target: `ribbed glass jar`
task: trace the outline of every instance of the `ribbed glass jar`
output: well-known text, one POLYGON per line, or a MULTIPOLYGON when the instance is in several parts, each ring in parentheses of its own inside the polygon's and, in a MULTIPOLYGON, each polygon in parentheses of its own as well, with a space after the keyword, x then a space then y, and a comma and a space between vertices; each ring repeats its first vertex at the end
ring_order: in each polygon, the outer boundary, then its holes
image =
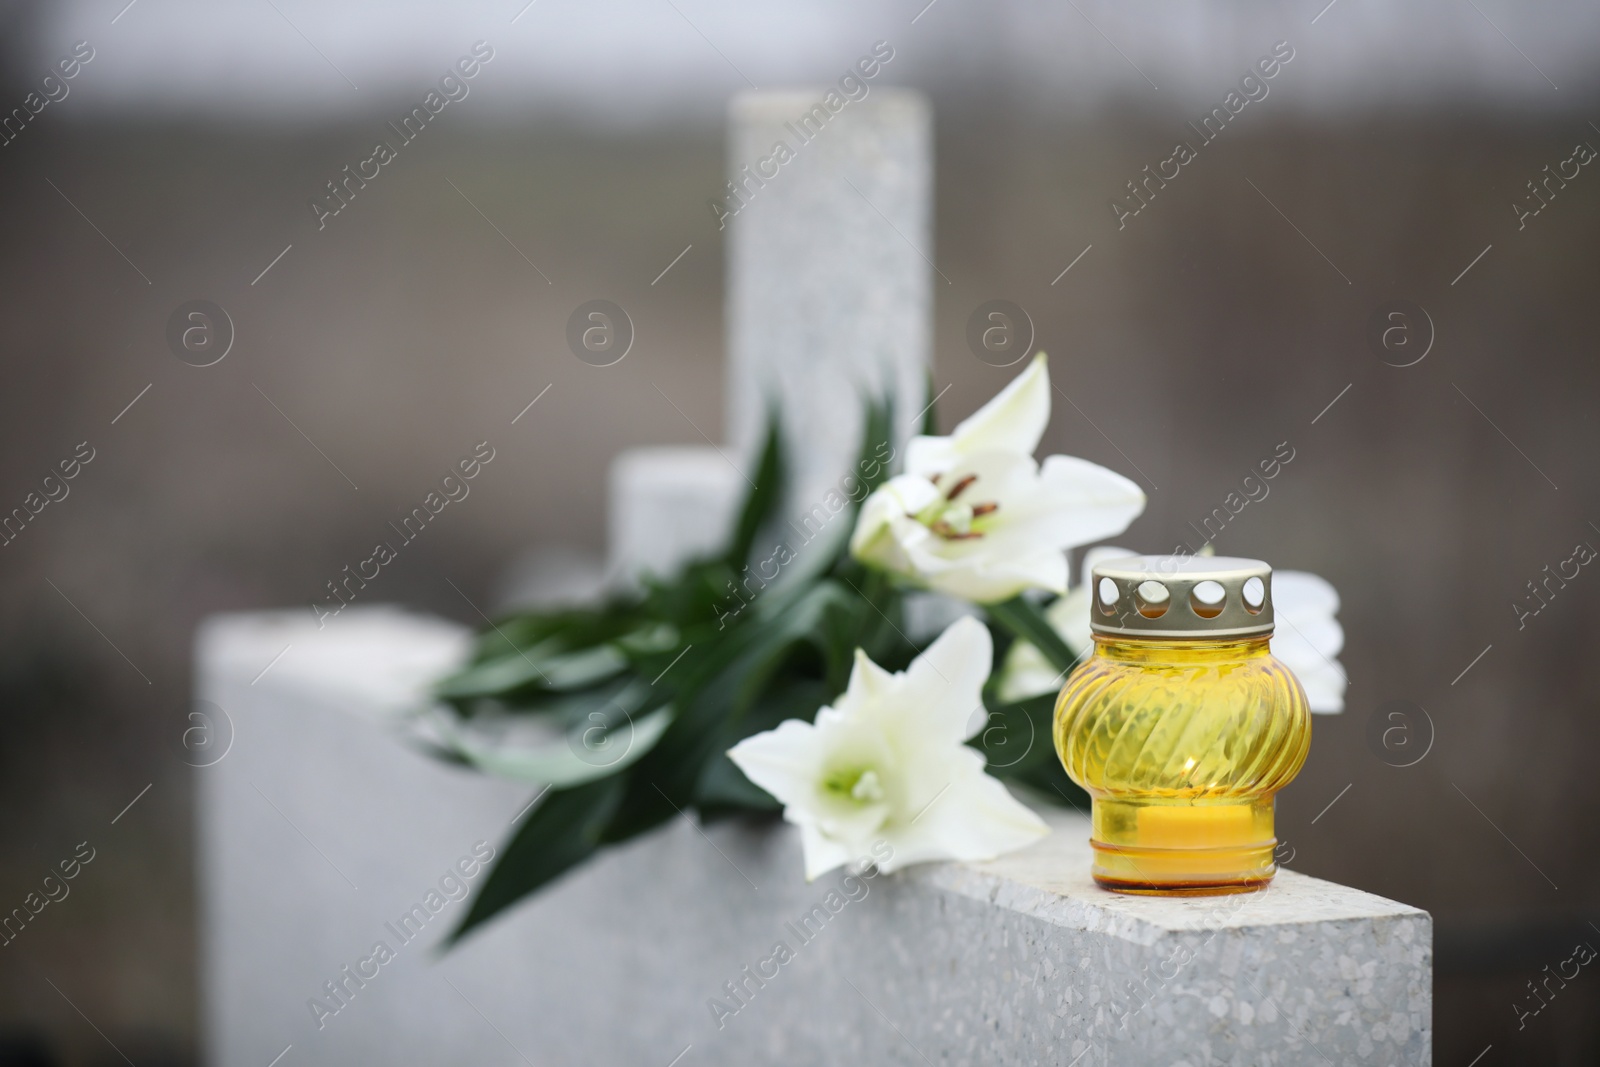
POLYGON ((1101 885, 1120 892, 1195 896, 1263 888, 1275 874, 1274 794, 1296 776, 1309 751, 1310 729, 1307 699, 1295 676, 1269 652, 1270 633, 1243 637, 1140 637, 1094 633, 1094 654, 1071 675, 1059 695, 1054 718, 1055 745, 1066 772, 1092 796, 1093 876, 1101 885))

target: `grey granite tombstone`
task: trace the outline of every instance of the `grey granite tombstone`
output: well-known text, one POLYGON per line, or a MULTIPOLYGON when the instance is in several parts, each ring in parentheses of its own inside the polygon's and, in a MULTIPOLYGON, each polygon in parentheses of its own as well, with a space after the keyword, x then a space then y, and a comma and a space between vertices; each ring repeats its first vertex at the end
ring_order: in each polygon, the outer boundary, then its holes
POLYGON ((728 193, 728 283, 726 313, 729 354, 727 424, 737 454, 748 457, 759 446, 769 404, 781 411, 792 469, 791 508, 805 512, 839 484, 858 455, 865 399, 892 395, 899 403, 897 441, 908 438, 927 389, 932 311, 932 138, 930 110, 918 93, 874 86, 867 96, 821 121, 816 112, 828 89, 741 94, 731 107, 728 172, 737 194, 728 193), (790 147, 793 157, 779 166, 779 143, 790 147))
POLYGON ((534 790, 443 765, 400 744, 387 723, 418 699, 420 682, 461 653, 466 632, 451 624, 381 608, 351 608, 319 632, 308 610, 220 617, 205 624, 198 645, 198 694, 226 710, 233 733, 227 756, 197 771, 205 1026, 208 1063, 264 1067, 290 1045, 288 1064, 681 1064, 987 1063, 1125 1067, 1428 1064, 1431 1054, 1431 918, 1416 909, 1285 870, 1265 893, 1189 900, 1115 896, 1091 882, 1087 820, 1073 812, 1052 814, 1053 834, 1032 848, 987 864, 934 864, 861 881, 837 872, 806 884, 796 835, 778 822, 736 822, 700 829, 687 820, 610 852, 442 954, 436 946, 464 909, 456 887, 481 881, 472 859, 499 845, 534 790))

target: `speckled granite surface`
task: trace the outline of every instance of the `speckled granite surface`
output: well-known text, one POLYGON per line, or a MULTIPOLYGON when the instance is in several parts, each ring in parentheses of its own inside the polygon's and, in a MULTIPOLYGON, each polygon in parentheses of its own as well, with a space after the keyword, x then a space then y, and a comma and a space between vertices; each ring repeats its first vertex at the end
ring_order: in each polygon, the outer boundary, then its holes
POLYGON ((198 694, 227 709, 234 745, 217 764, 197 770, 207 1060, 223 1065, 291 1064, 819 1064, 1053 1064, 1080 1067, 1429 1063, 1431 1058, 1431 919, 1422 911, 1287 871, 1265 893, 1195 900, 1116 897, 1090 882, 1086 822, 1072 814, 1054 815, 1055 833, 1030 850, 984 865, 933 865, 859 882, 837 873, 804 883, 797 838, 780 825, 728 823, 701 830, 682 820, 583 869, 444 956, 433 947, 462 906, 449 901, 403 946, 389 930, 480 839, 497 845, 532 791, 441 767, 394 742, 381 719, 401 701, 395 665, 447 661, 461 633, 444 622, 356 608, 319 633, 309 611, 213 619, 199 640, 198 694), (384 940, 395 956, 321 1019, 309 1004, 384 940))
POLYGON ((1285 870, 1265 892, 1229 897, 1186 899, 1121 896, 1099 889, 1089 876, 1088 826, 1080 815, 1054 817, 1055 834, 1033 848, 988 864, 931 866, 909 876, 921 888, 966 898, 954 909, 967 917, 969 974, 977 978, 966 991, 986 1017, 1032 1020, 1006 1041, 1006 1059, 991 1059, 969 1044, 954 1058, 978 1062, 1037 1063, 1071 1062, 1117 1064, 1411 1064, 1431 1062, 1432 923, 1425 911, 1285 870))

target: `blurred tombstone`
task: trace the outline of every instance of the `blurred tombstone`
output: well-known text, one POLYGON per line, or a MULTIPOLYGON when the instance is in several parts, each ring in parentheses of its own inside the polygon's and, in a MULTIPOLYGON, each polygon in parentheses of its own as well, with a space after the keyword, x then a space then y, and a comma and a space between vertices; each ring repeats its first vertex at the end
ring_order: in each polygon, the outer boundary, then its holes
POLYGON ((563 544, 534 545, 518 555, 502 572, 493 598, 491 611, 496 617, 522 610, 583 604, 591 601, 604 592, 606 575, 603 556, 587 546, 563 544))
POLYGON ((730 531, 744 482, 730 459, 713 447, 637 447, 618 456, 611 465, 608 522, 611 577, 625 581, 647 573, 665 577, 691 557, 717 552, 730 531))

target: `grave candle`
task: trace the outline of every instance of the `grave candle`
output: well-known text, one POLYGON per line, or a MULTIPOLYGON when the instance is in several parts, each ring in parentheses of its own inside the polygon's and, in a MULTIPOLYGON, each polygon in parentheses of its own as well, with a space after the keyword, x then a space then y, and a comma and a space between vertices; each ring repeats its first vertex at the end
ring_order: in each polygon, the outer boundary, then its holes
POLYGON ((1056 705, 1055 744, 1068 774, 1091 794, 1095 880, 1108 889, 1131 893, 1190 895, 1248 891, 1264 887, 1275 874, 1274 795, 1299 772, 1310 744, 1307 698, 1291 671, 1271 655, 1268 644, 1274 627, 1270 590, 1271 568, 1259 561, 1221 557, 1170 557, 1116 559, 1094 567, 1091 615, 1095 654, 1067 679, 1056 705))

